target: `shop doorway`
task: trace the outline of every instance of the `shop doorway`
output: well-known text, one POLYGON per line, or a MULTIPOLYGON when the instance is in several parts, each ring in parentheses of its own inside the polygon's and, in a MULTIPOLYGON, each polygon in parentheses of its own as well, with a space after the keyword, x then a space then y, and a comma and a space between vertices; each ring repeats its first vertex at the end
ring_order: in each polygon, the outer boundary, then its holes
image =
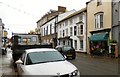
POLYGON ((109 49, 107 41, 91 41, 90 44, 90 53, 93 55, 107 55, 109 53, 109 49))

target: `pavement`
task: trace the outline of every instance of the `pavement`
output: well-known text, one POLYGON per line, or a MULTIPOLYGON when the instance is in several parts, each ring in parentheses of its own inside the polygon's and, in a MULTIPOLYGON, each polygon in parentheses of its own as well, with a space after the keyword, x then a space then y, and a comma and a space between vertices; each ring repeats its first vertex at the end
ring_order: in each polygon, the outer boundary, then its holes
POLYGON ((17 74, 14 69, 13 65, 12 64, 12 51, 9 49, 7 49, 7 54, 5 55, 0 55, 0 77, 10 76, 13 77, 14 76, 15 77, 17 74))

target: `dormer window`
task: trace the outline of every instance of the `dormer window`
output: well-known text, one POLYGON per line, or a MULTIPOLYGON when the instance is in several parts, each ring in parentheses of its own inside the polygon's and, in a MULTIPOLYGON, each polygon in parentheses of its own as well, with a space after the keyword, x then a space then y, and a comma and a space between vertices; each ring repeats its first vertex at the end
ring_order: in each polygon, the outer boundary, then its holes
POLYGON ((102 5, 102 0, 97 0, 97 6, 102 5))

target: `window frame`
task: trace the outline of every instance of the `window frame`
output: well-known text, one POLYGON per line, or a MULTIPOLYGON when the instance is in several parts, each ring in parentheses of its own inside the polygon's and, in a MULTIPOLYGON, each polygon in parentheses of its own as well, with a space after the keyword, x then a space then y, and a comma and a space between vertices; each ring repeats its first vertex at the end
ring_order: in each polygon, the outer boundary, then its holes
POLYGON ((52 24, 50 24, 50 34, 52 34, 52 24))
POLYGON ((70 21, 70 25, 74 24, 73 23, 73 19, 68 20, 70 21))
POLYGON ((68 26, 68 21, 66 19, 65 24, 65 26, 68 26))
POLYGON ((103 28, 104 18, 103 17, 104 17, 104 13, 102 12, 95 14, 95 29, 100 29, 103 28), (102 18, 102 21, 101 21, 101 18, 102 18), (101 17, 102 16, 102 17, 101 17))
POLYGON ((74 26, 74 36, 78 35, 77 34, 77 26, 74 26))
POLYGON ((68 27, 66 30, 66 36, 68 36, 68 27))
POLYGON ((83 21, 83 14, 80 14, 79 19, 81 21, 83 21))
POLYGON ((83 44, 84 44, 82 39, 81 41, 80 39, 80 50, 83 50, 83 44))
POLYGON ((62 37, 62 31, 60 31, 60 37, 62 37))
POLYGON ((32 40, 33 42, 37 42, 37 37, 36 36, 32 36, 32 40))
POLYGON ((74 40, 75 51, 76 49, 77 51, 77 40, 74 40))
POLYGON ((83 35, 83 25, 80 25, 80 35, 83 35))
POLYGON ((70 27, 70 36, 73 36, 73 29, 74 28, 70 27))
POLYGON ((78 29, 77 34, 80 35, 80 25, 78 25, 77 31, 78 29))
POLYGON ((63 38, 65 35, 65 31, 63 29, 63 38))

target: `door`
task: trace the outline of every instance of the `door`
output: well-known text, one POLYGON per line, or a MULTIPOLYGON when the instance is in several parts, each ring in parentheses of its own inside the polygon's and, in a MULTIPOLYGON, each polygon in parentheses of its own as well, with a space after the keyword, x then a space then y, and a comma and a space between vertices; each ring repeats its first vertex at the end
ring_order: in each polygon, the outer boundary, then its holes
POLYGON ((24 73, 25 60, 26 54, 24 52, 20 59, 23 63, 21 64, 17 64, 18 74, 21 75, 24 73))

